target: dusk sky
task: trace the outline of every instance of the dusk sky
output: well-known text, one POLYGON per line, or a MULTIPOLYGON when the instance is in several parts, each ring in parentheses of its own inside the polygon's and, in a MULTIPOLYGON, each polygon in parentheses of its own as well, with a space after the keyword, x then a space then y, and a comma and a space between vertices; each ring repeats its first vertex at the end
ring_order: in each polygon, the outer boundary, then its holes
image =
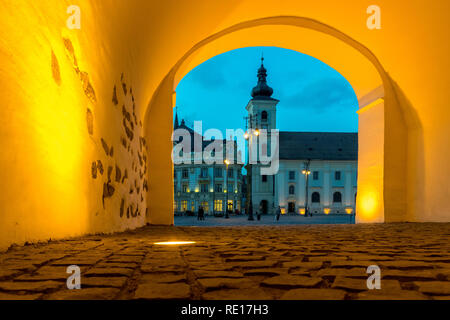
POLYGON ((358 108, 357 99, 351 86, 337 71, 313 57, 290 50, 273 47, 251 47, 234 50, 215 57, 198 66, 183 78, 177 88, 177 102, 179 119, 184 118, 189 126, 193 126, 193 121, 203 120, 203 131, 212 128, 217 128, 225 133, 225 129, 245 128, 246 105, 251 98, 250 92, 257 82, 256 74, 261 62, 261 54, 264 53, 264 64, 268 72, 267 84, 275 90, 272 97, 280 100, 277 109, 277 127, 282 131, 317 131, 340 132, 357 132, 358 125, 356 112, 358 108))

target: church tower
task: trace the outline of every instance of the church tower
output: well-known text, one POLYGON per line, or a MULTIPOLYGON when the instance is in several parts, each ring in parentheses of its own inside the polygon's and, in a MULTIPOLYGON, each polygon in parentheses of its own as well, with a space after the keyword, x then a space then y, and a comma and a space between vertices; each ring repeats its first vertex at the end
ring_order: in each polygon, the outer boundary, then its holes
POLYGON ((261 58, 261 64, 257 74, 258 81, 256 86, 252 89, 251 94, 252 98, 249 102, 246 107, 248 114, 247 120, 248 136, 248 154, 247 161, 252 160, 248 168, 249 182, 248 188, 254 214, 257 211, 263 214, 271 214, 275 212, 274 200, 275 198, 274 190, 275 176, 267 176, 261 175, 261 167, 264 166, 261 162, 260 155, 270 157, 271 153, 270 146, 270 135, 271 129, 276 129, 276 107, 279 100, 272 98, 273 90, 267 83, 267 71, 264 65, 264 58, 261 58), (267 141, 263 139, 262 132, 267 132, 267 141))

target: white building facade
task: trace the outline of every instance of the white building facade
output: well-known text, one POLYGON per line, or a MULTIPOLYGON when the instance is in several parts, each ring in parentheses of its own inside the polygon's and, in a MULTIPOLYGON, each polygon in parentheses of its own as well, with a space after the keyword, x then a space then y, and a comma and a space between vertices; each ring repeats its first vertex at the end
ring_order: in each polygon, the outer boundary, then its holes
POLYGON ((279 171, 274 175, 262 175, 259 154, 271 156, 270 133, 267 139, 267 143, 260 142, 261 136, 253 133, 264 129, 269 131, 276 128, 276 109, 279 101, 271 97, 273 91, 266 83, 267 71, 262 63, 258 71, 258 84, 252 91, 252 98, 247 105, 248 118, 247 125, 248 129, 247 150, 258 150, 258 163, 247 167, 250 181, 248 185, 253 212, 257 211, 263 214, 274 214, 280 205, 283 214, 311 214, 316 215, 347 214, 354 214, 356 201, 358 138, 357 133, 309 132, 279 132, 279 171))

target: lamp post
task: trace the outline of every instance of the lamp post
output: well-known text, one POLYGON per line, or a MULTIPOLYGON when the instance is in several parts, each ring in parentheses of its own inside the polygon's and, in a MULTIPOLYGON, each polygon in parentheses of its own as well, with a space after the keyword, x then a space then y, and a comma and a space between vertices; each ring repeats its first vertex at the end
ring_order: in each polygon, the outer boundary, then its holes
POLYGON ((230 162, 227 158, 226 160, 225 158, 224 163, 226 167, 226 177, 225 181, 226 181, 225 185, 226 189, 226 194, 225 211, 225 218, 228 219, 229 219, 228 206, 228 191, 229 193, 228 186, 228 167, 230 163, 230 162))
POLYGON ((244 134, 244 138, 248 141, 247 154, 247 167, 246 165, 247 173, 247 197, 246 206, 248 214, 248 221, 254 221, 253 213, 252 192, 252 165, 250 159, 250 146, 253 142, 253 139, 258 137, 260 133, 258 127, 258 122, 257 124, 258 117, 257 113, 254 115, 250 115, 247 117, 243 117, 246 121, 246 131, 244 134), (257 128, 254 131, 253 128, 257 128))
POLYGON ((309 176, 311 173, 310 169, 309 171, 310 160, 308 160, 304 165, 304 169, 302 170, 302 174, 305 175, 305 217, 307 217, 309 212, 308 203, 308 186, 309 176))

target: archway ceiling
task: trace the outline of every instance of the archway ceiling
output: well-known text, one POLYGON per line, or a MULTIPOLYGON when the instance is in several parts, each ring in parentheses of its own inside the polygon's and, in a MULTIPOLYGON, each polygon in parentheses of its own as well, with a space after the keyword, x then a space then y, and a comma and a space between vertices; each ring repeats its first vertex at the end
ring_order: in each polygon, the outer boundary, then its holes
MULTIPOLYGON (((293 26, 271 25, 260 26, 244 29, 227 34, 211 42, 200 48, 190 55, 180 67, 175 77, 175 87, 183 77, 198 65, 215 56, 228 51, 240 48, 254 46, 274 46, 294 50, 311 56, 322 61, 340 73, 352 86, 358 98, 363 97, 376 88, 382 85, 382 80, 377 70, 371 62, 361 53, 352 46, 333 36, 315 30, 293 26)), ((255 72, 255 70, 248 70, 248 72, 255 72)), ((259 58, 255 56, 255 60, 259 58)))

